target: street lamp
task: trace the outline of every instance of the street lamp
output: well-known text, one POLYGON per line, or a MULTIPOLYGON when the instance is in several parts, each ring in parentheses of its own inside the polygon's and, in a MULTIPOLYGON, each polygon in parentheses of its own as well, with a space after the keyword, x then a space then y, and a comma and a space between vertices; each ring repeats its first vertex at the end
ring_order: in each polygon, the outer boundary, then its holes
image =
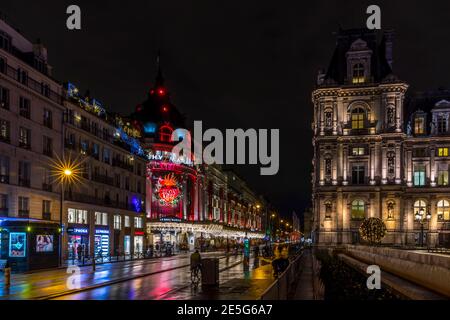
POLYGON ((60 211, 59 222, 60 226, 59 247, 59 265, 62 266, 63 262, 63 243, 62 245, 64 231, 63 224, 63 215, 64 189, 65 185, 77 182, 80 182, 81 168, 82 162, 77 159, 73 160, 69 159, 67 160, 63 159, 63 160, 57 157, 57 160, 52 163, 52 177, 53 175, 61 186, 60 203, 60 211))
POLYGON ((419 222, 421 226, 420 241, 420 246, 423 247, 424 243, 423 244, 424 226, 425 222, 430 220, 431 218, 431 214, 428 212, 425 216, 425 212, 424 208, 420 208, 417 212, 416 210, 415 219, 415 220, 419 222))

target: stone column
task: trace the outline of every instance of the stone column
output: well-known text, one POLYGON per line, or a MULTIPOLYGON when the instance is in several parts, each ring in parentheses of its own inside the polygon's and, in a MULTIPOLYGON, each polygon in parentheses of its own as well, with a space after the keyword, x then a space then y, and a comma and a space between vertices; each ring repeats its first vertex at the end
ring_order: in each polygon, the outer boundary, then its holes
POLYGON ((193 184, 193 188, 192 192, 193 196, 193 207, 194 212, 193 219, 194 221, 198 221, 199 219, 199 213, 198 194, 198 179, 196 178, 194 178, 193 184))
POLYGON ((324 110, 322 101, 319 105, 319 109, 320 123, 320 134, 322 137, 325 133, 324 132, 324 110))
POLYGON ((382 148, 381 163, 382 161, 382 184, 386 184, 387 182, 387 148, 388 147, 384 146, 382 148))
POLYGON ((370 168, 370 179, 369 183, 372 185, 376 184, 375 183, 375 155, 374 146, 372 143, 370 146, 370 154, 369 158, 370 168))
POLYGON ((434 187, 436 186, 436 171, 435 152, 435 146, 433 145, 431 146, 430 147, 430 184, 433 188, 434 187))
POLYGON ((395 159, 396 163, 395 176, 395 183, 397 184, 401 184, 401 152, 400 145, 398 144, 396 144, 395 148, 395 152, 396 156, 395 159))
POLYGON ((147 169, 147 173, 145 183, 146 192, 145 193, 146 198, 145 199, 145 207, 146 217, 150 219, 151 217, 151 219, 158 218, 154 216, 152 216, 152 209, 151 211, 152 203, 152 174, 149 169, 147 169))
POLYGON ((424 230, 429 233, 428 234, 427 241, 428 241, 428 245, 433 246, 437 243, 438 239, 438 233, 437 229, 438 225, 437 208, 437 204, 438 200, 435 196, 431 196, 430 203, 430 207, 431 219, 428 223, 428 230, 424 230))
POLYGON ((186 176, 183 176, 182 179, 182 187, 183 191, 182 192, 183 204, 182 208, 183 212, 183 219, 186 220, 188 219, 187 204, 188 200, 187 193, 187 185, 186 176))
POLYGON ((333 101, 333 135, 337 135, 338 134, 337 129, 337 124, 338 120, 337 113, 338 115, 337 105, 336 101, 333 101))
POLYGON ((402 100, 399 94, 396 97, 396 101, 395 105, 396 111, 396 127, 395 131, 398 132, 402 132, 402 112, 401 114, 402 106, 402 100))
POLYGON ((347 174, 348 168, 348 147, 349 146, 345 145, 343 147, 343 185, 347 185, 348 183, 348 172, 347 174))
POLYGON ((332 183, 333 185, 337 185, 338 167, 338 150, 339 149, 335 148, 333 153, 332 164, 332 183))
POLYGON ((325 160, 324 153, 322 148, 320 148, 319 151, 319 159, 318 157, 319 165, 319 183, 320 185, 324 185, 325 183, 325 160))
POLYGON ((413 186, 413 182, 412 178, 413 174, 412 161, 412 151, 411 149, 407 149, 406 154, 406 159, 407 177, 407 185, 408 187, 412 187, 413 186))

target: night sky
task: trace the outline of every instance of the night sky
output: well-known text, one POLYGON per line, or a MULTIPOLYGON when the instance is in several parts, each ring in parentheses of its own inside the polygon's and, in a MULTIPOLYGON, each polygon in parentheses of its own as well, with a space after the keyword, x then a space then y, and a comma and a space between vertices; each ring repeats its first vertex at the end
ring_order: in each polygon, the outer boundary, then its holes
POLYGON ((1 0, 0 9, 12 25, 21 30, 31 41, 40 38, 48 48, 50 64, 54 67, 54 77, 62 82, 72 81, 84 92, 86 88, 110 110, 126 114, 130 113, 138 103, 143 101, 155 77, 157 50, 161 50, 163 72, 174 103, 187 117, 190 126, 193 120, 203 120, 204 128, 279 128, 281 137, 279 174, 272 176, 259 176, 259 166, 241 166, 236 169, 257 191, 268 196, 284 215, 288 215, 294 210, 301 213, 305 207, 310 206, 311 186, 312 133, 311 129, 312 109, 311 96, 318 69, 327 67, 335 45, 334 33, 341 26, 345 28, 363 27, 367 18, 365 11, 369 4, 378 4, 382 9, 382 28, 394 28, 396 32, 394 47, 394 73, 411 85, 410 91, 449 87, 450 53, 450 3, 446 1, 421 1, 416 4, 411 1, 276 1, 215 1, 211 0, 111 1, 47 1, 1 0), (82 31, 67 31, 66 26, 66 7, 71 4, 80 5, 82 12, 82 31))

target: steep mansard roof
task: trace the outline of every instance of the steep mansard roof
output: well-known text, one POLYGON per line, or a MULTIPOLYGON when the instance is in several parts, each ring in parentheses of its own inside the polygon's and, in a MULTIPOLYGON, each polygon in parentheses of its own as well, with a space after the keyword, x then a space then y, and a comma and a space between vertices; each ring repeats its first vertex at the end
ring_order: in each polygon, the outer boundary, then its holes
POLYGON ((393 72, 388 61, 389 56, 393 53, 386 49, 386 42, 391 40, 393 35, 392 31, 385 31, 380 42, 377 39, 378 35, 375 31, 362 28, 363 29, 357 29, 339 30, 337 34, 337 40, 335 50, 325 76, 325 82, 334 82, 337 84, 345 84, 345 79, 347 76, 347 59, 346 54, 356 40, 360 39, 366 42, 368 47, 372 51, 371 68, 371 72, 375 82, 380 82, 387 76, 393 72))

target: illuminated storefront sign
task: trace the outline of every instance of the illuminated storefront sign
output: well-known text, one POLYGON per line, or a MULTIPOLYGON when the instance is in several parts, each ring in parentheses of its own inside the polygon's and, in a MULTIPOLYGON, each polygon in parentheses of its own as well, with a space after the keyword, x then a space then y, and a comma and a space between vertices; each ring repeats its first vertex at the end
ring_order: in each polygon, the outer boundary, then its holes
POLYGON ((71 227, 67 229, 67 233, 72 234, 88 234, 89 232, 90 231, 86 228, 77 228, 71 227))
POLYGON ((134 235, 135 233, 135 236, 143 236, 144 234, 144 232, 142 231, 135 231, 134 235))
POLYGON ((155 152, 149 151, 147 156, 149 160, 160 161, 166 161, 177 164, 182 164, 190 166, 194 165, 193 164, 191 159, 185 156, 180 156, 174 153, 166 151, 159 151, 159 150, 155 152))
POLYGON ((164 222, 181 222, 181 218, 171 217, 161 217, 159 220, 159 221, 164 222))
POLYGON ((109 230, 107 229, 96 229, 95 232, 97 234, 104 234, 109 235, 109 230))

